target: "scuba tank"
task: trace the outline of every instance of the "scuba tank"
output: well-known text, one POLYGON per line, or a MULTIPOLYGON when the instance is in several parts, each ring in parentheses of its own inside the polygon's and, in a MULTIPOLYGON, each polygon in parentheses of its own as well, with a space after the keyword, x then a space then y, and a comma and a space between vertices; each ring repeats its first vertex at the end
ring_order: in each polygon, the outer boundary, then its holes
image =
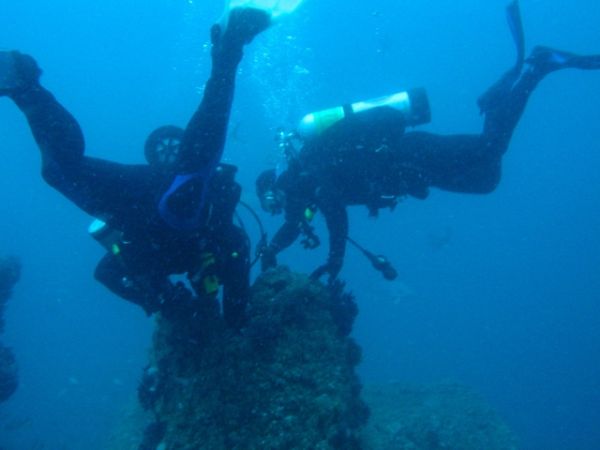
POLYGON ((351 114, 357 114, 377 108, 384 107, 390 107, 401 112, 405 122, 404 125, 410 126, 414 126, 427 123, 431 120, 431 116, 428 99, 425 89, 421 88, 416 88, 390 95, 369 100, 336 107, 308 114, 302 118, 298 127, 297 132, 300 137, 307 139, 319 136, 326 130, 336 123, 340 121, 351 114))

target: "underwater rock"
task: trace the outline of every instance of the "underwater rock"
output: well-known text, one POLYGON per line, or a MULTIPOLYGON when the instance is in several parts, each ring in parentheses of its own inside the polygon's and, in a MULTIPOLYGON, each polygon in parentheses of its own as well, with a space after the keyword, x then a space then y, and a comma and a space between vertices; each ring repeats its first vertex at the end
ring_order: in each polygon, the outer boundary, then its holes
MULTIPOLYGON (((115 415, 118 419, 114 427, 104 441, 98 443, 98 448, 110 450, 142 450, 147 443, 148 435, 147 431, 150 426, 155 423, 155 415, 150 411, 145 411, 139 403, 137 398, 132 397, 119 407, 116 408, 115 415)), ((154 445, 155 450, 158 445, 154 445)))
MULTIPOLYGON (((4 310, 6 302, 10 298, 14 284, 17 282, 20 276, 20 264, 17 258, 13 257, 4 257, 0 259, 0 334, 4 329, 4 310)), ((18 371, 15 357, 11 349, 4 346, 0 341, 0 402, 7 400, 16 390, 18 386, 18 371)))
POLYGON ((345 292, 342 283, 328 287, 279 267, 262 274, 253 286, 247 327, 239 334, 227 329, 221 319, 199 315, 182 322, 158 319, 150 361, 143 372, 138 390, 138 407, 145 410, 145 424, 140 421, 141 415, 135 414, 123 421, 118 439, 113 440, 111 450, 201 450, 352 449, 379 450, 512 450, 517 448, 513 434, 491 408, 469 389, 458 385, 410 386, 394 384, 363 389, 354 371, 362 355, 359 346, 348 336, 357 312, 353 297, 345 292))
POLYGON ((13 286, 16 284, 20 277, 20 272, 21 268, 19 260, 15 257, 2 257, 0 260, 0 333, 2 333, 4 328, 4 309, 7 301, 11 295, 13 286))
POLYGON ((0 342, 0 402, 6 401, 16 390, 18 386, 18 371, 15 357, 11 349, 4 346, 0 342))
POLYGON ((430 386, 408 386, 400 384, 390 384, 378 386, 366 387, 363 394, 372 414, 368 425, 365 430, 364 448, 380 450, 439 450, 443 449, 462 450, 514 450, 518 448, 515 437, 507 426, 491 408, 477 395, 466 387, 455 384, 446 384, 430 386))
POLYGON ((226 328, 221 320, 195 318, 184 324, 160 320, 155 333, 150 367, 142 380, 142 386, 150 386, 151 392, 139 392, 145 406, 155 413, 156 421, 164 425, 164 439, 158 447, 170 449, 347 449, 360 448, 358 435, 368 416, 368 410, 360 398, 361 386, 354 370, 360 359, 360 349, 348 335, 357 309, 350 295, 344 294, 341 287, 331 290, 305 276, 279 268, 261 275, 253 286, 247 327, 240 333, 235 333, 226 328))
POLYGON ((6 257, 0 257, 0 293, 9 293, 13 286, 16 284, 20 277, 21 267, 19 259, 13 256, 6 257))

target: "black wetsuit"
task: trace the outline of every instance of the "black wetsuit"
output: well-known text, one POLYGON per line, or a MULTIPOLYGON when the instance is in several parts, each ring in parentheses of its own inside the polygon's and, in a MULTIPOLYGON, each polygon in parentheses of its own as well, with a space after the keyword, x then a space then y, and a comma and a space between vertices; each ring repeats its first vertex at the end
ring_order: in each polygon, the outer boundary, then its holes
POLYGON ((529 69, 519 77, 511 70, 488 92, 483 133, 475 135, 441 135, 424 132, 405 132, 401 113, 389 107, 383 107, 349 116, 331 127, 319 137, 305 143, 296 160, 291 161, 289 169, 278 178, 276 186, 286 193, 285 222, 275 235, 266 251, 268 259, 294 242, 306 226, 305 209, 313 205, 324 214, 329 232, 329 261, 314 272, 315 277, 327 272, 335 277, 340 270, 345 252, 345 243, 348 230, 347 205, 366 205, 373 214, 382 207, 395 205, 397 199, 408 196, 425 199, 431 187, 455 192, 472 193, 488 193, 494 190, 500 180, 502 155, 506 152, 512 134, 522 114, 529 96, 543 75, 529 69))
POLYGON ((165 315, 187 313, 180 303, 186 301, 187 292, 179 285, 173 285, 169 280, 169 275, 185 273, 198 296, 204 300, 211 299, 214 293, 205 285, 208 277, 216 277, 216 282, 223 286, 223 308, 225 317, 232 325, 242 323, 249 290, 250 250, 248 237, 244 230, 234 224, 233 216, 241 195, 241 186, 234 180, 235 166, 220 164, 209 180, 203 212, 204 224, 193 232, 161 232, 153 234, 149 232, 133 234, 124 232, 118 244, 118 254, 109 251, 96 267, 95 277, 118 295, 140 305, 149 313, 159 310, 165 315))
POLYGON ((111 290, 153 312, 169 304, 169 298, 180 294, 168 280, 168 274, 190 273, 198 266, 200 254, 209 248, 223 255, 235 252, 235 261, 228 260, 224 306, 225 314, 235 323, 245 308, 248 286, 248 252, 246 235, 233 224, 232 215, 240 193, 228 193, 229 204, 219 210, 227 211, 216 218, 214 213, 216 203, 223 203, 221 186, 210 181, 222 155, 233 96, 237 65, 241 60, 244 40, 231 34, 221 36, 218 28, 213 28, 212 71, 201 102, 185 130, 177 164, 170 168, 147 165, 128 165, 86 156, 83 134, 76 120, 48 91, 36 82, 10 96, 25 115, 42 154, 42 175, 47 182, 88 214, 103 220, 112 228, 122 231, 126 244, 119 257, 123 264, 116 264, 114 255, 107 255, 101 262, 96 274, 111 290), (147 279, 147 283, 136 283, 123 275, 147 279))

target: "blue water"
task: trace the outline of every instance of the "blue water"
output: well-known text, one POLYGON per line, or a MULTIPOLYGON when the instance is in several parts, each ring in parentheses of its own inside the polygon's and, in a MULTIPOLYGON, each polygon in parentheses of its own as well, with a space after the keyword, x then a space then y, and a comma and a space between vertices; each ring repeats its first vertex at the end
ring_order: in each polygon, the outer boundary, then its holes
MULTIPOLYGON (((567 71, 548 76, 534 93, 503 163, 503 181, 494 193, 480 197, 435 191, 426 201, 409 200, 372 221, 364 208, 351 209, 351 234, 364 245, 391 258, 401 274, 399 282, 387 283, 351 248, 342 273, 357 296, 361 312, 354 332, 365 353, 360 372, 365 382, 394 380, 420 382, 457 381, 477 389, 516 431, 524 449, 600 449, 600 233, 600 189, 597 176, 600 164, 600 73, 567 71), (450 237, 440 249, 431 239, 450 237)), ((10 101, 0 98, 0 203, 2 210, 0 253, 20 255, 25 270, 8 309, 4 342, 13 347, 20 365, 21 386, 12 399, 0 406, 0 448, 101 449, 127 404, 135 399, 135 390, 150 344, 152 324, 137 307, 120 300, 93 281, 92 272, 103 251, 85 233, 90 219, 40 181, 39 155, 22 116, 10 101)), ((478 132, 482 124, 474 101, 514 60, 513 46, 503 17, 504 0, 480 0, 409 2, 378 0, 348 2, 344 10, 338 0, 306 1, 299 11, 252 43, 240 70, 226 159, 239 165, 246 198, 254 204, 253 181, 258 172, 277 161, 273 135, 278 125, 291 126, 305 113, 342 103, 366 99, 415 86, 426 86, 433 109, 433 122, 422 129, 438 132, 478 132)), ((89 154, 127 162, 141 162, 144 138, 157 126, 168 123, 184 125, 197 104, 209 69, 208 28, 223 10, 221 2, 172 0, 143 2, 109 0, 93 3, 30 0, 3 4, 0 46, 34 54, 44 71, 43 82, 75 114, 84 129, 89 154)), ((529 49, 538 42, 584 53, 600 52, 600 3, 590 0, 523 0, 521 4, 529 49)), ((307 272, 324 258, 323 250, 309 253, 294 247, 280 260, 307 272)), ((265 218, 272 235, 278 222, 265 218)))

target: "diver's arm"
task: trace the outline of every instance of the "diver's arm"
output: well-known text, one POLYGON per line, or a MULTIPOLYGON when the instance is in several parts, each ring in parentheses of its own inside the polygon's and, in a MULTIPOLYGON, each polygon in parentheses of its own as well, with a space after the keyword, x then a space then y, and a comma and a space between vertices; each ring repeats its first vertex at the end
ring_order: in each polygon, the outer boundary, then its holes
POLYGON ((276 266, 277 264, 276 255, 283 250, 291 245, 298 237, 300 233, 300 222, 294 221, 290 221, 286 219, 285 223, 281 226, 274 236, 269 245, 263 249, 261 259, 261 267, 263 271, 276 266))
POLYGON ((330 282, 336 278, 342 268, 346 245, 346 237, 348 233, 348 218, 346 209, 340 201, 330 201, 321 205, 321 209, 324 215, 329 234, 329 251, 327 263, 321 266, 314 271, 311 277, 317 279, 328 272, 330 282))
POLYGON ((348 215, 345 207, 340 205, 324 211, 327 226, 329 233, 329 249, 328 264, 330 268, 329 272, 332 278, 335 278, 341 269, 345 255, 346 241, 346 237, 348 233, 348 215))
POLYGON ((262 250, 261 263, 261 267, 263 271, 276 266, 277 264, 276 255, 294 243, 301 233, 303 220, 303 214, 305 202, 295 195, 288 195, 288 200, 285 209, 285 221, 275 234, 269 245, 262 250))
POLYGON ((271 247, 278 253, 288 247, 295 242, 299 235, 301 230, 300 226, 300 222, 286 220, 286 221, 279 229, 276 233, 269 245, 271 247))

